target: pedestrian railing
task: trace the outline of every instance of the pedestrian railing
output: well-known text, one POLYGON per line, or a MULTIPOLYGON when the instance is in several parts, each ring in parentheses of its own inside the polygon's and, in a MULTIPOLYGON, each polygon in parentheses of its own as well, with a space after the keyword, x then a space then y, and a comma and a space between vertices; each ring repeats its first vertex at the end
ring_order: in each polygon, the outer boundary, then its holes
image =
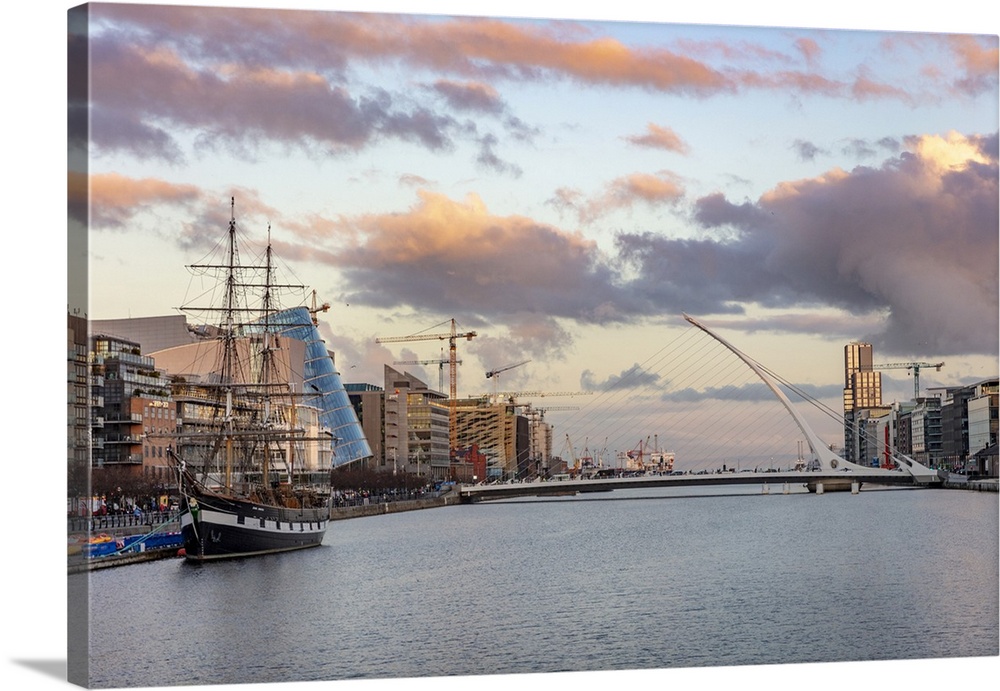
POLYGON ((68 517, 68 532, 72 533, 85 532, 101 532, 111 529, 134 528, 160 525, 178 519, 179 512, 175 511, 155 512, 145 512, 139 515, 133 513, 125 514, 110 514, 102 516, 68 517))

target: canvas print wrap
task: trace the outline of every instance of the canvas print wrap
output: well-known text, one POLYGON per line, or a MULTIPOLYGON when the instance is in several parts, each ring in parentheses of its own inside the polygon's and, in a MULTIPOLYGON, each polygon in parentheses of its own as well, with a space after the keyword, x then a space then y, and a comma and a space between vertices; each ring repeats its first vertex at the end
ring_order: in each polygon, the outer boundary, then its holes
POLYGON ((68 11, 68 679, 88 688, 400 679, 998 657, 998 37, 994 35, 91 2, 68 11))

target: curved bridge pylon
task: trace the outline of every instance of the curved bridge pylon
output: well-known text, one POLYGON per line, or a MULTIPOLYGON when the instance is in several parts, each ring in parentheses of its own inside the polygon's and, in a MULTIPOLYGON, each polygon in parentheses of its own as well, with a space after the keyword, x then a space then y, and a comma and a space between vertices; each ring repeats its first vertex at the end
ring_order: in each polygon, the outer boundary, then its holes
MULTIPOLYGON (((813 454, 823 471, 851 470, 871 475, 880 470, 866 467, 847 461, 832 451, 823 443, 772 378, 754 361, 720 336, 689 315, 683 314, 684 319, 713 338, 734 354, 754 372, 774 394, 792 417, 807 440, 813 454)), ((912 475, 914 483, 923 484, 935 483, 940 481, 936 471, 926 467, 904 454, 890 453, 892 460, 896 462, 900 469, 912 475)), ((898 473, 894 470, 881 470, 885 473, 898 473)))

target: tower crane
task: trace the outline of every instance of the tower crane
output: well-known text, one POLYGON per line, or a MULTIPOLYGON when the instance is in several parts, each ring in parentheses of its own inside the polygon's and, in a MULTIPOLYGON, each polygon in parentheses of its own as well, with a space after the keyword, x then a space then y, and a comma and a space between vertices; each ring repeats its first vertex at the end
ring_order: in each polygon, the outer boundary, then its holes
MULTIPOLYGON (((421 360, 395 361, 393 365, 420 365, 437 364, 439 367, 439 391, 443 391, 443 377, 444 365, 450 361, 442 356, 442 357, 436 360, 421 360)), ((456 364, 462 364, 462 359, 456 360, 456 364)))
POLYGON ((536 422, 544 422, 545 414, 550 411, 576 411, 580 409, 578 406, 557 406, 535 407, 530 403, 514 404, 513 408, 524 408, 523 415, 536 422))
POLYGON ((531 361, 530 359, 491 370, 485 373, 487 379, 494 378, 494 402, 496 401, 498 384, 499 378, 499 374, 523 365, 531 361))
MULTIPOLYGON (((566 396, 591 395, 594 393, 590 391, 564 392, 551 392, 529 391, 511 392, 496 392, 497 399, 502 398, 507 398, 512 404, 515 398, 530 398, 552 396, 566 396)), ((482 394, 480 398, 488 398, 490 394, 482 394)))
POLYGON ((478 333, 474 331, 457 333, 456 322, 453 317, 450 321, 450 333, 424 334, 416 334, 408 336, 380 338, 375 339, 377 344, 425 340, 449 340, 450 396, 449 401, 450 415, 450 447, 453 452, 457 446, 457 371, 456 342, 458 338, 464 338, 470 342, 478 333))
POLYGON ((312 305, 308 312, 311 314, 313 326, 318 326, 318 321, 317 314, 320 312, 327 312, 331 308, 330 303, 326 302, 319 306, 317 306, 317 294, 316 290, 312 290, 312 305))
POLYGON ((540 418, 544 418, 545 413, 552 411, 576 411, 580 409, 578 406, 548 406, 539 408, 533 407, 529 404, 523 404, 530 409, 526 412, 537 412, 540 418))
POLYGON ((942 362, 936 363, 920 362, 905 362, 901 363, 890 363, 873 365, 873 369, 902 369, 913 370, 914 382, 914 401, 919 397, 919 375, 921 368, 928 368, 933 367, 936 371, 940 371, 941 367, 946 363, 942 362))

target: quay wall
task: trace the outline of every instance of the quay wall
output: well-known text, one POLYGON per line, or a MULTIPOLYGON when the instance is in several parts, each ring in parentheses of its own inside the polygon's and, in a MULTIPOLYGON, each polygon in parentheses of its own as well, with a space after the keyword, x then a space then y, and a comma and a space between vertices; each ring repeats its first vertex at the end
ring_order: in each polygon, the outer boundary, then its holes
POLYGON ((953 476, 943 482, 943 487, 950 489, 960 489, 972 491, 998 492, 998 481, 996 478, 976 480, 968 480, 961 476, 957 476, 960 480, 953 476))
MULTIPOLYGON (((332 508, 330 517, 332 521, 440 507, 459 503, 458 493, 450 491, 438 496, 390 502, 379 502, 354 506, 332 508)), ((69 555, 68 570, 70 574, 167 558, 178 558, 177 548, 148 550, 143 552, 121 554, 88 559, 81 554, 69 555)), ((105 532, 119 538, 148 533, 152 528, 148 525, 136 524, 122 525, 114 527, 101 523, 102 530, 94 532, 105 532)), ((174 521, 166 525, 169 531, 179 530, 179 525, 174 521)), ((70 534, 85 534, 70 527, 70 534)))
POLYGON ((89 559, 80 555, 73 555, 69 557, 68 568, 68 574, 72 574, 156 560, 177 557, 178 548, 170 548, 166 549, 159 549, 133 553, 129 553, 89 559))
POLYGON ((334 521, 360 517, 378 515, 438 507, 460 503, 456 492, 450 492, 440 496, 419 499, 387 502, 378 502, 365 505, 346 507, 336 507, 331 510, 330 519, 334 521))

